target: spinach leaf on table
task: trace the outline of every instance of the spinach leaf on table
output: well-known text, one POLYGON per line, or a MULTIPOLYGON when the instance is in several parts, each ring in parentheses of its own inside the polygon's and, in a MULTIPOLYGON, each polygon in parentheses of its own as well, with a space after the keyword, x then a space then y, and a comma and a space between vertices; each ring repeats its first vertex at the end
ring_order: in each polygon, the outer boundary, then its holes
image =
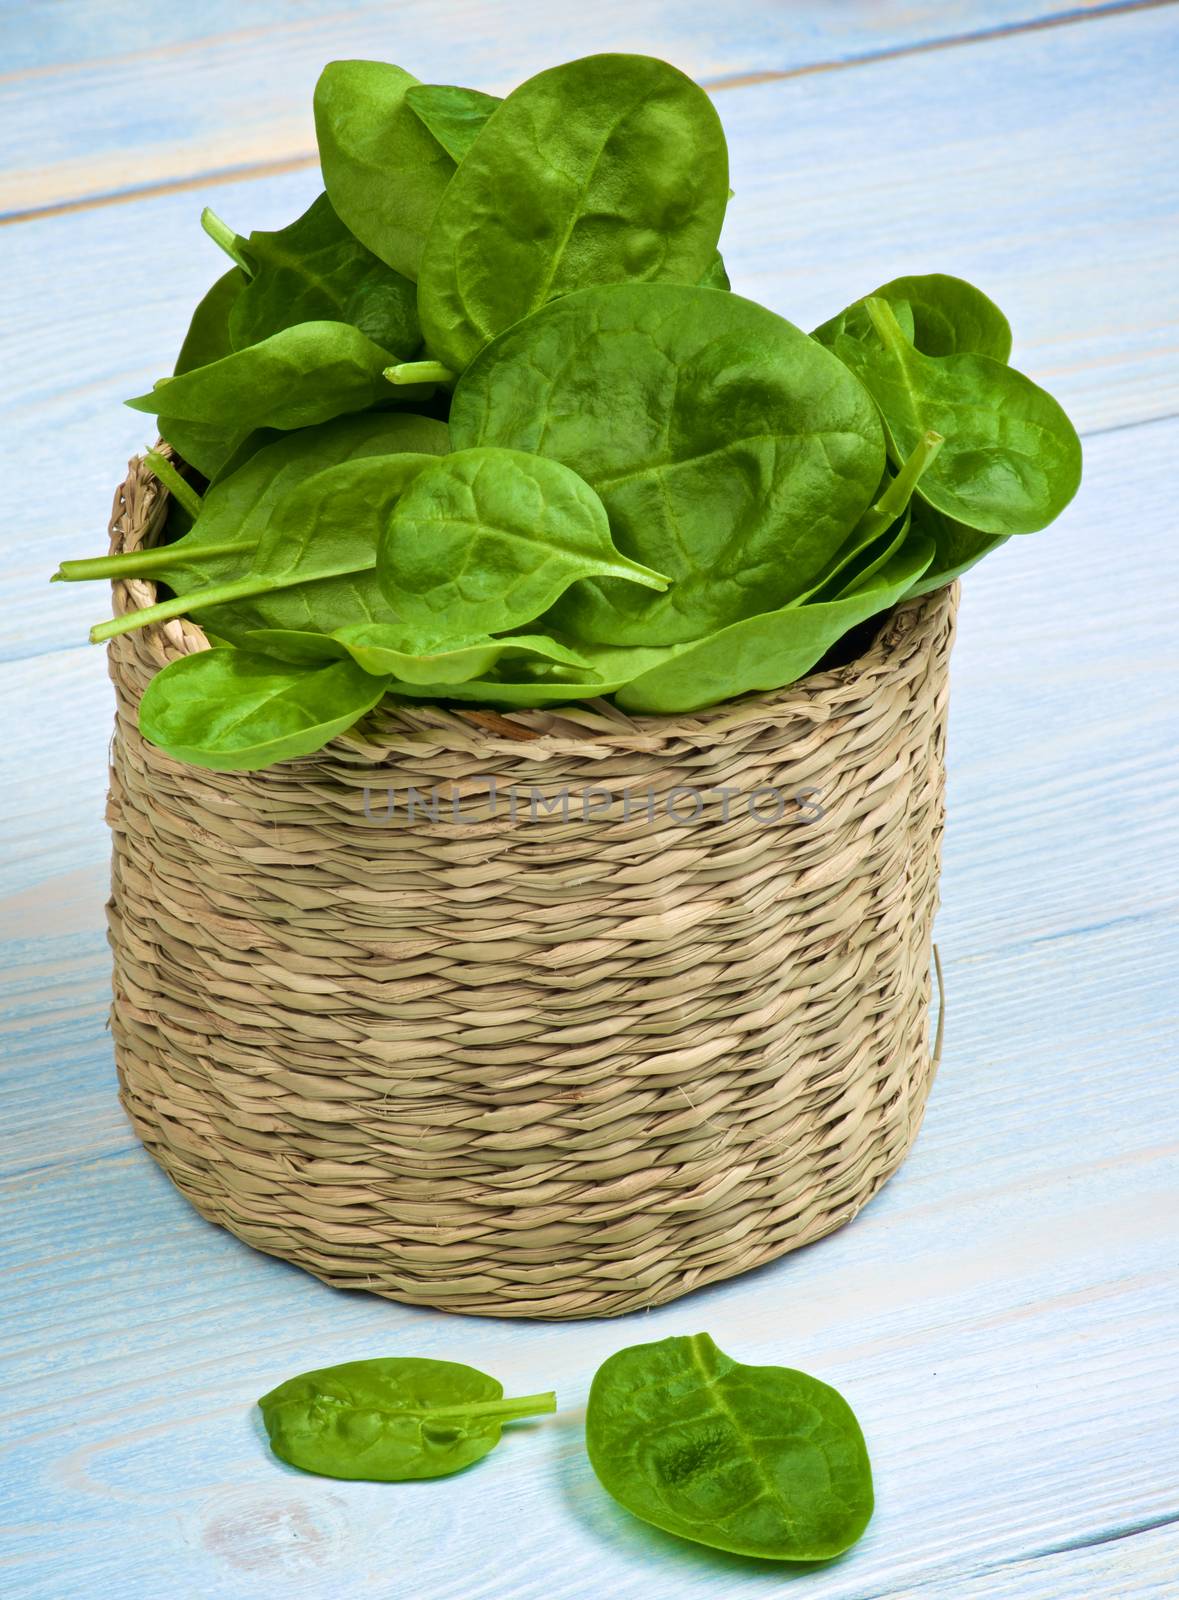
POLYGON ((586 1416, 586 1443, 591 1465, 603 1487, 633 1515, 680 1537, 739 1554, 789 1561, 825 1560, 839 1555, 858 1540, 872 1515, 874 1501, 870 1464, 863 1436, 852 1410, 835 1389, 792 1368, 741 1365, 720 1351, 706 1333, 632 1346, 609 1357, 593 1379, 586 1416))
POLYGON ((380 62, 347 60, 331 62, 323 69, 314 93, 315 123, 325 187, 337 215, 366 247, 401 275, 416 280, 423 246, 441 198, 456 164, 408 103, 407 91, 419 81, 399 67, 380 62))
POLYGON ((697 283, 713 260, 728 198, 727 149, 718 116, 707 94, 677 69, 649 57, 600 54, 542 72, 511 93, 480 130, 442 196, 422 254, 419 276, 419 309, 427 351, 459 374, 486 343, 545 303, 590 284, 661 280, 697 283))
POLYGON ((377 571, 381 587, 398 617, 411 628, 435 638, 468 633, 498 633, 534 620, 574 581, 596 574, 658 590, 666 588, 666 578, 620 554, 614 546, 605 507, 590 486, 559 460, 486 445, 443 456, 418 475, 395 507, 381 539, 377 571))
POLYGON ((221 359, 233 351, 229 330, 229 321, 234 306, 246 287, 247 279, 242 271, 234 266, 216 281, 197 305, 174 367, 174 377, 221 359))
POLYGON ((236 296, 229 313, 228 329, 234 350, 242 350, 299 323, 325 321, 350 323, 383 349, 392 351, 402 360, 411 359, 421 345, 415 285, 368 250, 339 220, 326 194, 321 194, 304 214, 280 231, 255 231, 238 243, 250 270, 249 282, 236 296))
POLYGON ((454 86, 415 83, 406 90, 406 101, 433 136, 456 164, 462 161, 477 135, 495 108, 502 103, 500 98, 472 89, 454 86))
POLYGON ((477 1369, 457 1363, 421 1358, 400 1357, 350 1362, 302 1374, 278 1386, 259 1400, 271 1446, 277 1457, 303 1470, 335 1478, 398 1481, 443 1477, 477 1462, 499 1443, 503 1423, 555 1411, 556 1401, 552 1392, 505 1399, 501 1383, 477 1369))
POLYGON ((643 646, 676 644, 785 603, 819 575, 875 496, 886 463, 879 413, 860 383, 827 350, 785 320, 746 299, 695 286, 634 284, 577 290, 508 330, 479 356, 455 386, 450 423, 453 448, 492 444, 551 456, 573 469, 599 492, 620 551, 674 580, 667 594, 654 597, 608 579, 578 583, 553 612, 552 625, 582 641, 643 646))
POLYGON ((139 728, 144 737, 180 761, 213 771, 251 771, 316 752, 381 700, 386 682, 365 672, 351 660, 313 667, 287 665, 223 645, 174 659, 149 681, 138 710, 139 728))
POLYGON ((861 336, 837 332, 831 344, 835 354, 854 372, 880 407, 894 462, 904 460, 924 433, 932 429, 945 435, 946 444, 918 486, 917 495, 942 513, 980 532, 1001 535, 1027 534, 1048 525, 1074 496, 1081 478, 1081 447, 1073 427, 1057 402, 1030 380, 990 356, 965 351, 936 357, 922 354, 910 340, 887 300, 870 298, 865 303, 870 325, 861 336))
POLYGON ((158 415, 161 434, 207 477, 214 478, 236 448, 256 427, 290 430, 321 423, 341 414, 363 411, 393 394, 383 372, 395 358, 354 327, 337 321, 313 321, 289 327, 252 346, 178 376, 160 380, 150 392, 126 402, 131 408, 158 415))

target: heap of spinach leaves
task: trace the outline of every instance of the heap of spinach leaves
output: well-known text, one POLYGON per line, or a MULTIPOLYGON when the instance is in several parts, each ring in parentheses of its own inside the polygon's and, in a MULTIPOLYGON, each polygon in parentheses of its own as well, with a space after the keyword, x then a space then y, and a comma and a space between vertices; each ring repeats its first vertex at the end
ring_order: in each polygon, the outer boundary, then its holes
POLYGON ((234 263, 199 303, 172 375, 128 404, 151 414, 198 484, 153 458, 174 496, 168 541, 156 550, 61 564, 60 580, 149 576, 171 591, 156 605, 97 625, 95 641, 183 613, 204 626, 216 648, 169 664, 149 685, 139 712, 144 735, 182 760, 217 770, 246 770, 314 752, 389 694, 528 707, 611 694, 629 712, 683 712, 794 682, 864 620, 953 579, 1009 537, 1043 528, 1065 508, 1081 481, 1081 444, 1058 403, 1008 364, 1011 331, 998 307, 966 282, 937 274, 894 279, 809 334, 730 289, 717 244, 730 195, 726 140, 709 96, 671 65, 644 56, 593 55, 538 74, 501 101, 472 89, 421 84, 401 68, 377 62, 331 62, 316 87, 315 116, 326 192, 288 228, 241 237, 208 211, 203 226, 234 263))

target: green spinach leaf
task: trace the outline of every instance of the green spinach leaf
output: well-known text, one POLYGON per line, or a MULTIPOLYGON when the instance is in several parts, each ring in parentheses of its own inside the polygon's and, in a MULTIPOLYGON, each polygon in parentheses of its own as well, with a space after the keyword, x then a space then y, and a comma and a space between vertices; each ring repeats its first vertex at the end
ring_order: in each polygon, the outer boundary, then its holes
POLYGON ((386 683, 348 660, 314 668, 288 665, 226 646, 220 646, 173 660, 150 680, 139 706, 139 728, 144 737, 180 761, 214 771, 249 771, 313 753, 371 709, 383 695, 386 683))
POLYGON ((236 644, 243 632, 264 629, 328 632, 350 623, 396 620, 382 598, 375 573, 378 540, 394 506, 414 478, 437 458, 408 452, 350 461, 324 470, 295 487, 275 508, 244 575, 187 591, 185 595, 101 624, 90 633, 94 642, 186 613, 218 637, 236 644))
MULTIPOLYGON (((505 656, 483 676, 458 683, 398 681, 392 688, 400 696, 417 699, 448 699, 474 702, 507 709, 560 705, 612 695, 639 674, 666 661, 673 651, 663 648, 635 648, 585 645, 579 642, 574 652, 581 664, 505 656)), ((522 636, 510 635, 500 642, 509 643, 522 636)))
POLYGON ((325 321, 351 324, 383 349, 398 353, 401 359, 411 359, 421 344, 415 285, 368 250, 339 220, 326 194, 321 194, 304 214, 283 230, 253 232, 239 247, 250 268, 250 281, 236 296, 229 314, 229 332, 234 350, 242 350, 299 323, 325 321))
POLYGON ((743 1366, 720 1351, 706 1333, 633 1346, 611 1356, 598 1371, 591 1387, 586 1420, 586 1444, 591 1464, 603 1487, 632 1514, 680 1537, 741 1554, 788 1561, 824 1560, 841 1554, 860 1538, 874 1510, 871 1471, 863 1434, 849 1405, 833 1388, 806 1374, 786 1368, 743 1366))
POLYGON ((247 286, 246 275, 235 266, 216 281, 197 305, 174 367, 174 377, 212 363, 231 353, 233 348, 229 332, 229 321, 234 305, 247 286))
POLYGON ((712 263, 728 198, 728 163, 723 131, 709 96, 686 76, 662 62, 643 56, 597 55, 543 72, 518 88, 489 116, 444 192, 426 242, 419 275, 419 311, 428 352, 459 373, 490 339, 546 303, 586 285, 641 280, 697 282, 712 263))
POLYGON ((553 626, 579 640, 622 645, 669 645, 709 634, 728 623, 782 606, 818 577, 876 494, 885 465, 884 436, 876 409, 864 389, 828 351, 783 319, 748 300, 698 287, 662 284, 600 287, 571 293, 503 334, 465 372, 454 391, 450 427, 455 449, 491 444, 550 455, 577 471, 601 495, 619 550, 674 580, 667 594, 656 599, 610 580, 581 582, 554 609, 553 626))
POLYGON ((151 392, 127 401, 130 408, 158 415, 161 434, 192 464, 208 477, 215 477, 235 449, 254 429, 267 426, 288 431, 319 423, 342 414, 362 411, 393 394, 383 374, 394 358, 356 328, 340 322, 318 321, 291 326, 256 344, 179 376, 160 380, 151 392))
POLYGON ((845 333, 835 335, 832 349, 860 379, 880 407, 894 461, 902 461, 929 429, 945 434, 946 445, 919 485, 917 494, 943 514, 983 533, 1006 535, 1033 533, 1055 519, 1073 497, 1081 478, 1081 446, 1074 429, 1058 403, 1029 379, 991 357, 968 352, 928 357, 915 348, 886 300, 870 298, 865 302, 872 329, 861 338, 845 333))
POLYGON ((944 441, 937 433, 927 433, 894 477, 886 474, 876 501, 862 516, 821 576, 792 602, 797 604, 817 598, 830 599, 845 593, 850 582, 871 576, 903 542, 911 521, 909 507, 916 484, 935 458, 944 441))
POLYGON ((416 638, 399 626, 359 624, 339 629, 333 636, 366 671, 388 675, 399 681, 420 684, 453 684, 483 678, 502 662, 540 660, 575 669, 592 678, 594 674, 588 662, 575 651, 544 635, 518 634, 496 639, 489 636, 453 641, 416 638))
POLYGON ((402 622, 429 637, 501 632, 536 619, 574 581, 595 573, 658 590, 667 587, 665 577, 620 555, 613 545, 606 511, 597 495, 573 470, 550 458, 494 447, 475 447, 443 457, 417 476, 395 508, 381 541, 377 571, 385 596, 402 622))
POLYGON ((419 84, 412 84, 406 91, 406 101, 433 136, 456 164, 462 161, 478 133, 496 107, 502 103, 501 99, 473 89, 441 85, 419 84))
MULTIPOLYGON (((199 514, 189 532, 172 544, 119 555, 63 562, 56 577, 65 581, 146 577, 165 582, 177 597, 246 577, 279 506, 292 491, 328 467, 355 460, 397 454, 424 455, 445 453, 448 440, 445 424, 403 413, 378 413, 340 418, 318 426, 283 435, 251 456, 237 471, 213 484, 203 497, 199 514)), ((146 619, 143 612, 128 613, 125 622, 138 627, 146 619)), ((223 612, 219 619, 229 625, 230 616, 223 612)))
POLYGON ((305 664, 349 657, 371 674, 417 685, 434 685, 441 693, 445 686, 466 683, 492 673, 503 662, 533 661, 558 664, 591 681, 596 675, 582 656, 545 635, 513 635, 498 639, 487 636, 472 639, 435 640, 414 636, 399 624, 374 622, 345 625, 329 633, 272 629, 245 633, 235 641, 242 647, 282 660, 305 664))
POLYGON ((505 1399, 501 1383, 473 1367, 434 1359, 402 1357, 355 1361, 304 1373, 281 1384, 259 1400, 272 1449, 279 1458, 306 1471, 337 1478, 399 1481, 447 1476, 478 1461, 498 1444, 504 1422, 556 1411, 556 1398, 552 1392, 505 1399))
POLYGON ((700 286, 726 290, 731 288, 730 280, 721 254, 718 249, 699 280, 700 286))
POLYGON ((911 535, 861 586, 857 583, 833 599, 794 604, 736 622, 707 637, 666 650, 665 660, 632 679, 617 692, 617 703, 629 710, 650 713, 691 712, 751 691, 767 691, 783 687, 803 676, 853 627, 892 606, 909 591, 928 567, 933 555, 932 541, 911 535))
POLYGON ((830 347, 840 333, 862 338, 871 333, 871 319, 866 305, 869 298, 884 299, 891 307, 909 340, 920 353, 935 357, 963 352, 985 355, 1005 364, 1009 360, 1012 340, 1010 327, 1001 310, 981 291, 962 279, 941 274, 904 276, 890 281, 815 330, 814 337, 830 347))
POLYGON ((957 522, 920 500, 913 502, 913 527, 933 541, 935 553, 928 569, 907 593, 912 596, 918 596, 945 586, 1006 542, 1006 536, 982 533, 957 522))
POLYGON ((416 280, 425 239, 456 164, 407 103, 407 90, 419 81, 399 67, 379 62, 354 60, 330 62, 319 77, 314 96, 315 125, 326 191, 338 216, 366 247, 401 275, 416 280))

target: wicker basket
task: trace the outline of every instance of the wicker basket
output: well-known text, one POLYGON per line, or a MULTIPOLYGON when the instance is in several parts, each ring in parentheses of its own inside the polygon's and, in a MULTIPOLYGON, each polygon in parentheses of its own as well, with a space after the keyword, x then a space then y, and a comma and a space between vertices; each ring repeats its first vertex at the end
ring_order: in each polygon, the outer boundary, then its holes
MULTIPOLYGON (((123 1100, 141 1140, 199 1212, 257 1248, 296 1262, 329 1283, 468 1313, 563 1319, 632 1312, 756 1266, 824 1235, 852 1217, 900 1165, 918 1129, 935 1064, 928 1047, 929 958, 942 832, 947 675, 957 589, 896 608, 859 660, 777 692, 678 717, 629 717, 605 703, 508 715, 388 701, 318 755, 252 774, 210 774, 177 763, 137 735, 136 702, 155 670, 208 641, 185 620, 123 636, 109 650, 118 706, 109 809, 114 845, 110 930, 115 959, 113 1027, 123 1100)), ((137 549, 157 538, 166 496, 145 466, 134 461, 112 516, 113 549, 137 549)), ((153 586, 135 580, 115 587, 119 611, 151 603, 153 586)))

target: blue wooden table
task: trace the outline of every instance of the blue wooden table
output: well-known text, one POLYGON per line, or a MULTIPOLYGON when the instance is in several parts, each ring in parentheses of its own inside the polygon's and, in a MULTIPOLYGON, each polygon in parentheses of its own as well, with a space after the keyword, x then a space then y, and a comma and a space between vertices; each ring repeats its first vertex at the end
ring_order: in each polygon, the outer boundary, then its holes
POLYGON ((851 1600, 1043 1600, 1179 1596, 1179 1105, 1175 1064, 1179 400, 1179 11, 1168 5, 962 0, 840 3, 418 0, 335 8, 316 0, 147 7, 124 0, 4 0, 0 180, 7 516, 3 519, 3 1097, 4 1403, 0 1591, 29 1600, 402 1597, 426 1600, 709 1597, 790 1592, 851 1600), (545 64, 604 47, 667 55, 714 89, 733 150, 734 199, 723 245, 736 285, 806 327, 902 271, 948 270, 978 281, 1011 315, 1019 365, 1061 397, 1085 435, 1086 484, 1051 532, 1015 542, 967 578, 953 678, 948 835, 939 934, 950 999, 945 1059, 920 1142, 900 1175, 852 1226, 775 1266, 639 1318, 563 1326, 458 1319, 331 1290, 200 1221, 135 1143, 120 1112, 107 1031, 105 761, 112 703, 101 656, 84 643, 95 594, 44 586, 59 558, 100 549, 111 495, 128 455, 151 441, 144 419, 119 405, 168 369, 190 306, 221 266, 196 221, 207 203, 243 232, 288 221, 317 192, 309 93, 324 60, 349 54, 397 60, 428 79, 503 89, 545 64), (799 1575, 688 1546, 639 1526, 599 1491, 582 1450, 583 1404, 593 1368, 619 1344, 704 1328, 742 1360, 798 1365, 840 1386, 861 1415, 877 1468, 878 1512, 862 1544, 829 1569, 799 1575), (453 1482, 399 1487, 315 1480, 270 1459, 252 1401, 280 1378, 312 1365, 396 1351, 473 1361, 519 1392, 556 1387, 561 1411, 453 1482))

